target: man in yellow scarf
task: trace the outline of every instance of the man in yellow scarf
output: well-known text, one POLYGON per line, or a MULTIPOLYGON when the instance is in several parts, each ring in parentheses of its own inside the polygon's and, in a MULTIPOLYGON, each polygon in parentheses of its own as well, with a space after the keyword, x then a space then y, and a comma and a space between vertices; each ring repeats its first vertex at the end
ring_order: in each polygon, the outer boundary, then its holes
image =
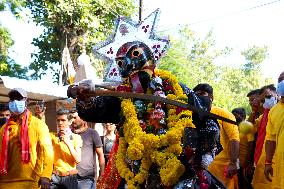
POLYGON ((268 120, 266 130, 266 137, 265 148, 266 156, 264 174, 267 179, 272 182, 271 189, 284 189, 284 148, 283 149, 284 143, 284 114, 284 72, 282 72, 278 79, 277 94, 281 97, 280 101, 271 109, 268 115, 268 120), (274 166, 272 167, 273 162, 274 166), (273 178, 269 177, 272 176, 273 178))
POLYGON ((27 95, 26 91, 20 88, 15 88, 9 92, 9 108, 11 112, 11 115, 7 123, 1 128, 0 133, 0 188, 3 189, 32 189, 41 187, 46 189, 49 188, 53 162, 53 150, 48 128, 46 124, 32 115, 30 111, 26 108, 27 104, 27 95))

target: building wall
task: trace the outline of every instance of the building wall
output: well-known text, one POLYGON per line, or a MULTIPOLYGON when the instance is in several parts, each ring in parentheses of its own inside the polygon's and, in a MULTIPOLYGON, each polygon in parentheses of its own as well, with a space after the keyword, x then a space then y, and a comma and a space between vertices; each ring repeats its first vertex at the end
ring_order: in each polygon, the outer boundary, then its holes
MULTIPOLYGON (((46 111, 45 112, 45 122, 49 128, 50 131, 52 132, 56 132, 56 101, 48 101, 50 102, 45 102, 46 111)), ((32 113, 34 116, 35 112, 35 107, 34 105, 32 106, 28 106, 28 108, 32 113)))
POLYGON ((48 126, 50 131, 52 132, 56 132, 57 131, 56 126, 56 101, 45 102, 46 108, 46 112, 45 117, 46 115, 45 121, 48 126))

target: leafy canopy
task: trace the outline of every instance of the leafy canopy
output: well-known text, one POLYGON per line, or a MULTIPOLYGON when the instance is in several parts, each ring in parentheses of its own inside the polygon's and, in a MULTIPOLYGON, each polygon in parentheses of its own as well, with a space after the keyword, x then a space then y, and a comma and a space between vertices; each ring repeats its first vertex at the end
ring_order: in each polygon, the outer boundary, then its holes
POLYGON ((134 12, 135 8, 132 0, 48 0, 44 1, 40 0, 34 0, 32 1, 27 1, 26 6, 31 12, 31 17, 33 21, 39 25, 44 27, 45 29, 43 34, 33 40, 33 45, 39 48, 38 52, 32 54, 34 62, 30 64, 30 69, 34 70, 33 77, 35 78, 39 78, 44 74, 47 69, 53 70, 56 77, 58 77, 58 70, 55 69, 59 67, 54 65, 61 65, 61 54, 64 47, 67 43, 74 66, 76 67, 76 61, 81 51, 80 47, 83 43, 87 45, 87 53, 91 53, 91 46, 106 38, 110 33, 112 31, 114 19, 120 15, 130 16, 134 12))
POLYGON ((249 112, 248 100, 246 95, 250 90, 258 88, 264 85, 272 83, 270 78, 264 78, 261 72, 261 65, 267 56, 267 47, 261 47, 253 46, 241 52, 245 59, 245 62, 241 62, 237 65, 225 64, 219 65, 215 63, 218 58, 224 57, 231 53, 232 49, 226 47, 223 49, 219 49, 215 46, 215 42, 212 30, 203 38, 199 38, 196 34, 187 27, 186 27, 179 31, 179 37, 176 39, 171 39, 171 47, 159 65, 159 68, 168 70, 178 77, 178 79, 193 89, 198 83, 208 83, 214 88, 214 104, 218 106, 223 107, 229 111, 237 107, 244 107, 249 112))
POLYGON ((28 69, 17 64, 9 57, 9 53, 8 52, 14 43, 9 32, 7 28, 3 27, 0 22, 0 75, 4 76, 8 76, 22 78, 28 79, 27 75, 28 69))

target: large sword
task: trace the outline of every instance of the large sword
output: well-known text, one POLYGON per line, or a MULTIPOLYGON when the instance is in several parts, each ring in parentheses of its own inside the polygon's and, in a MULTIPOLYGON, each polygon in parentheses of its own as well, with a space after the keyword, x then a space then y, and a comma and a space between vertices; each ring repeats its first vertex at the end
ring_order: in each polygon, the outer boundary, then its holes
POLYGON ((192 105, 169 99, 158 96, 149 95, 149 94, 140 93, 116 91, 112 87, 103 85, 100 85, 96 84, 95 87, 97 89, 89 91, 88 94, 84 94, 84 96, 90 96, 88 97, 95 96, 111 96, 115 97, 132 98, 141 99, 156 102, 161 102, 167 104, 169 104, 184 108, 192 111, 198 113, 200 117, 208 117, 213 118, 227 122, 236 125, 238 124, 236 122, 232 120, 218 115, 205 110, 200 108, 198 108, 192 105), (108 90, 106 90, 98 89, 100 88, 104 88, 108 90))

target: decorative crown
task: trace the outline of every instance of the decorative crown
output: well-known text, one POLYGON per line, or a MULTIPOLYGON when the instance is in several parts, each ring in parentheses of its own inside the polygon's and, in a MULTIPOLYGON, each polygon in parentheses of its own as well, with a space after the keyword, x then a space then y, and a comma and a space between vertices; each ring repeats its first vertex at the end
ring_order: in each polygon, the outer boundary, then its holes
POLYGON ((141 22, 136 22, 129 18, 125 17, 119 17, 115 22, 115 28, 113 33, 107 40, 96 45, 93 49, 94 53, 107 60, 110 63, 105 71, 105 76, 104 81, 122 81, 119 73, 118 68, 115 62, 116 54, 119 48, 125 43, 135 41, 139 41, 144 43, 151 49, 154 59, 156 65, 159 60, 164 54, 169 45, 169 41, 168 38, 160 38, 155 35, 156 27, 160 11, 161 10, 157 9, 153 12, 146 18, 141 22))

